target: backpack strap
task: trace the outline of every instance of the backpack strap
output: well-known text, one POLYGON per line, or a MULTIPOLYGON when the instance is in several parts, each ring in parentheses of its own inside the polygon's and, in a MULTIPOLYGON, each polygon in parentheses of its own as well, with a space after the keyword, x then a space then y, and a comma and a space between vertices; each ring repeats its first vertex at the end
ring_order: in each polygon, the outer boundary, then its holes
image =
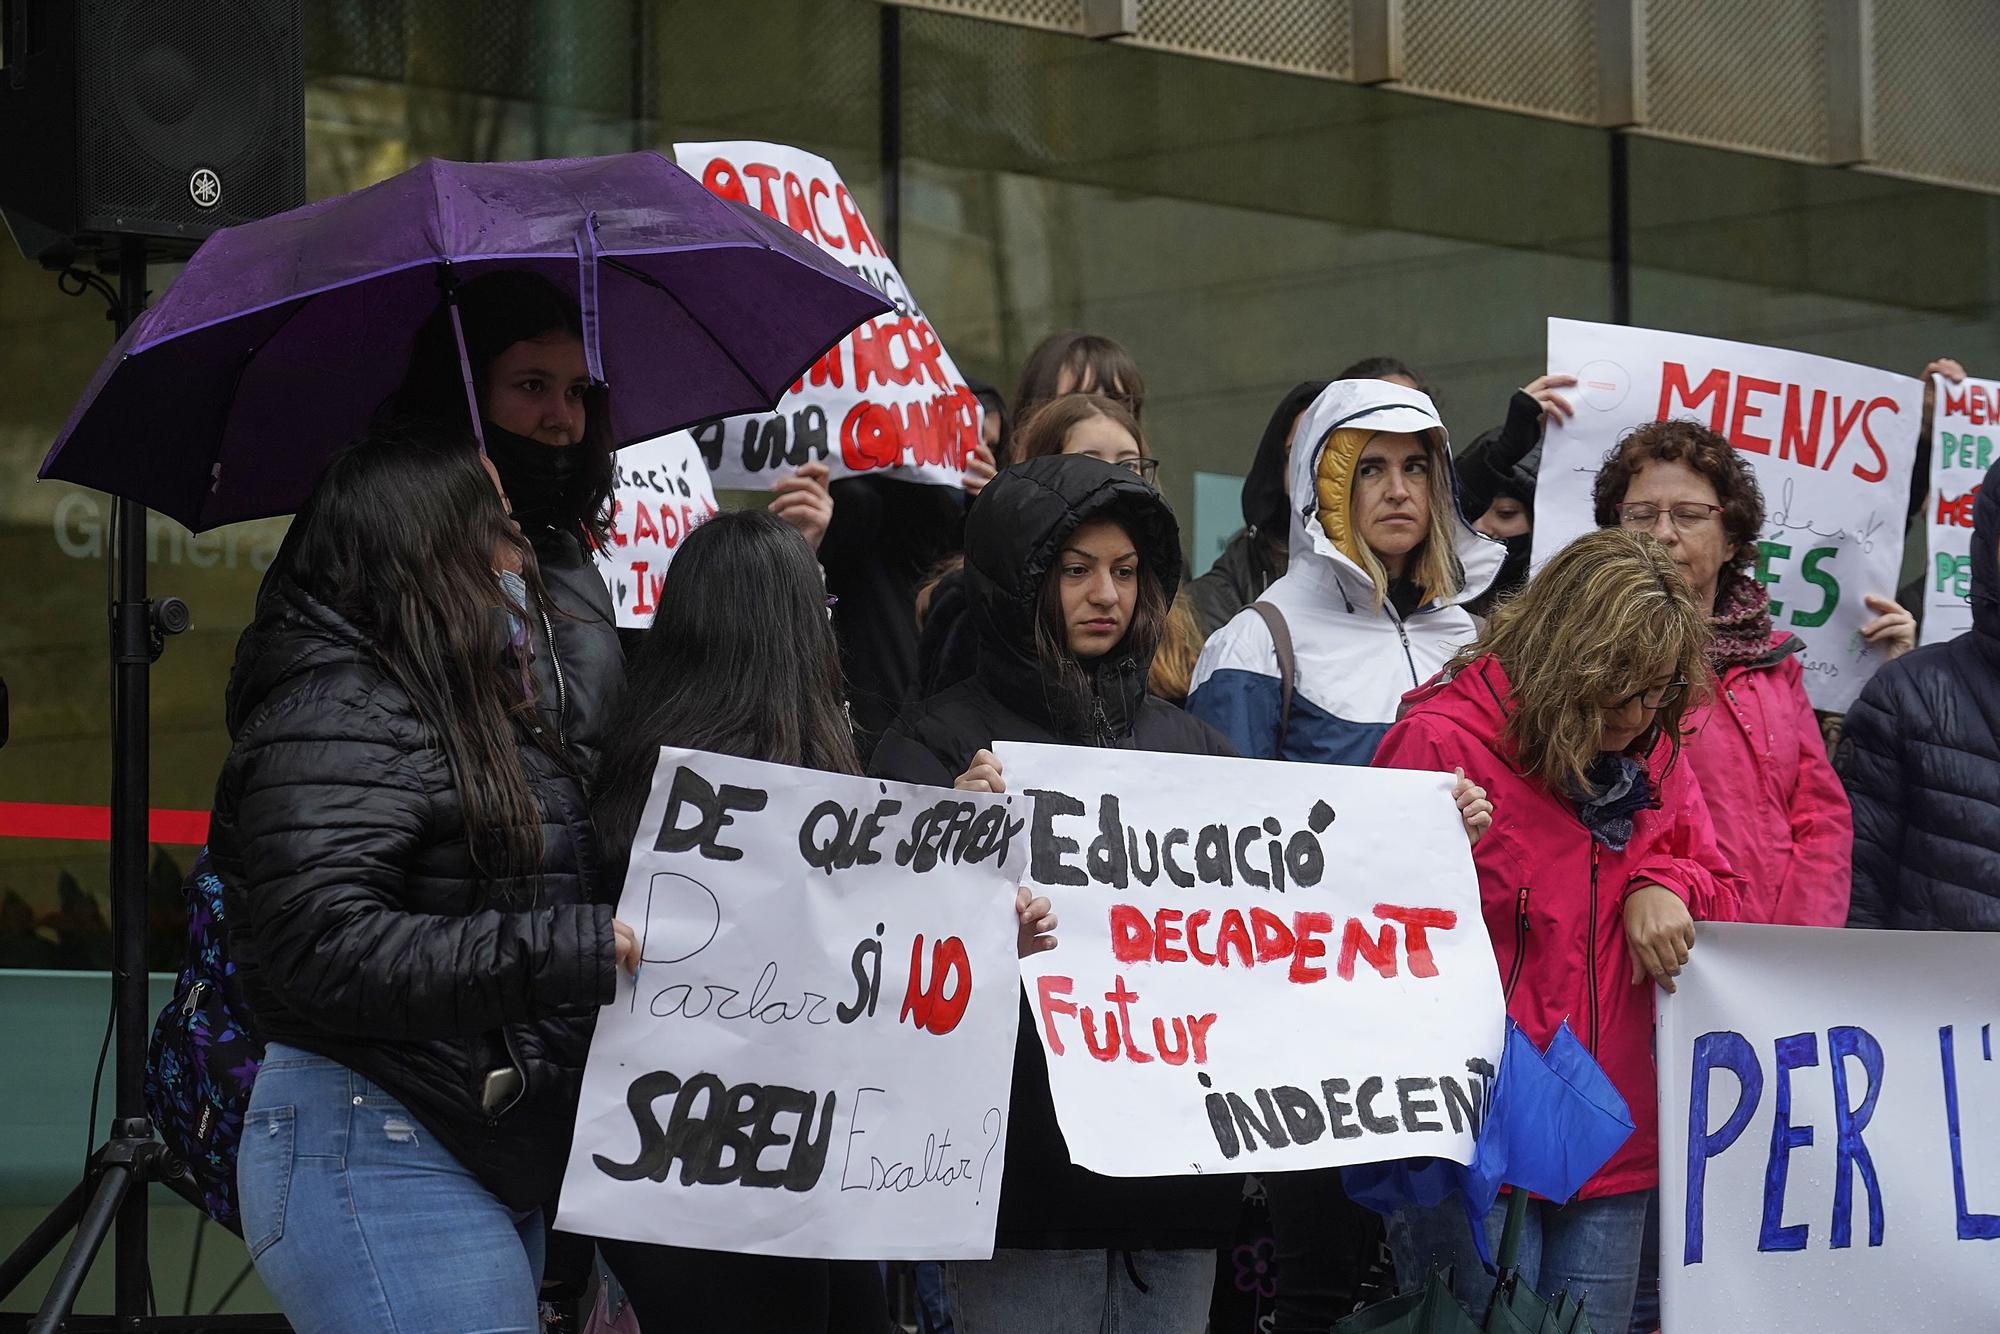
POLYGON ((1296 658, 1292 639, 1283 614, 1274 604, 1259 600, 1250 608, 1262 619, 1270 633, 1276 655, 1281 690, 1277 758, 1282 758, 1287 737, 1296 675, 1296 658))

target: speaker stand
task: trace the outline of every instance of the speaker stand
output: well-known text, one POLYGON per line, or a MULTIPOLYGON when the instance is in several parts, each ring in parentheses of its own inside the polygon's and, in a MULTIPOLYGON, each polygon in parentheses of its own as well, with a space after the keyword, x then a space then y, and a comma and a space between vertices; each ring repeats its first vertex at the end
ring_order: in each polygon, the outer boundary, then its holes
MULTIPOLYGON (((146 508, 121 497, 115 501, 115 594, 110 606, 112 665, 112 777, 110 857, 116 1050, 113 1136, 92 1154, 84 1178, 4 1261, 0 1261, 0 1298, 12 1293, 72 1229, 75 1234, 37 1313, 24 1327, 32 1334, 87 1330, 289 1330, 281 1317, 158 1317, 151 1314, 148 1244, 148 1184, 162 1183, 201 1207, 188 1167, 155 1138, 144 1107, 143 1083, 151 1017, 146 962, 149 832, 149 669, 163 648, 165 632, 147 595, 146 508), (110 1317, 73 1317, 69 1311, 99 1250, 114 1235, 115 1314, 110 1317)), ((143 237, 123 236, 117 246, 118 283, 110 314, 121 337, 146 306, 147 249, 143 237)), ((109 285, 95 275, 77 280, 84 286, 110 293, 109 285)), ((0 1317, 0 1330, 17 1328, 20 1317, 0 1317)))

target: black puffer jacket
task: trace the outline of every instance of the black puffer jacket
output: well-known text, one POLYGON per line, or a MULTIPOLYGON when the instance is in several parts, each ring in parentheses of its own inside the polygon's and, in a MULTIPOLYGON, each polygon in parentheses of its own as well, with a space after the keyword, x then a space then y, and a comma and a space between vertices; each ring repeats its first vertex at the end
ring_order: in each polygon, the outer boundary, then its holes
MULTIPOLYGON (((1147 659, 1116 651, 1097 663, 1090 700, 1070 701, 1045 688, 1029 644, 1047 573, 1069 534, 1088 518, 1117 518, 1127 529, 1145 566, 1159 573, 1170 597, 1179 582, 1181 557, 1175 517, 1154 491, 1130 472, 1088 457, 1056 455, 1013 466, 986 487, 967 519, 967 578, 979 633, 979 663, 974 677, 908 709, 880 740, 870 767, 874 776, 949 787, 977 750, 1001 741, 1110 746, 1175 753, 1231 754, 1227 741, 1208 725, 1146 693, 1147 659)), ((1016 1045, 1012 1102, 996 1246, 1024 1248, 1204 1248, 1229 1240, 1240 1205, 1240 1177, 1108 1178, 1072 1166, 1054 1113, 1043 1052, 1024 999, 1016 1045)))
POLYGON ((605 581, 575 533, 548 529, 532 535, 540 574, 553 606, 543 610, 532 630, 535 646, 534 673, 538 704, 587 775, 592 774, 623 695, 626 668, 612 601, 605 581), (551 633, 556 651, 546 651, 551 633))
POLYGON ((1850 925, 1921 930, 2000 930, 2000 556, 2000 464, 1986 474, 1977 496, 1970 552, 1974 628, 1948 642, 1919 648, 1880 669, 1847 714, 1837 765, 1853 805, 1855 833, 1850 925))
POLYGON ((562 765, 524 739, 520 751, 542 812, 544 851, 539 880, 481 886, 471 866, 459 798, 444 751, 355 628, 284 578, 263 597, 258 617, 241 641, 228 699, 232 749, 217 788, 209 848, 225 886, 230 953, 262 1035, 333 1058, 387 1089, 502 1201, 517 1209, 538 1205, 554 1195, 566 1156, 582 1066, 596 1009, 614 996, 615 976, 611 905, 590 903, 598 859, 581 787, 562 765), (489 1118, 479 1100, 487 1071, 512 1064, 525 1074, 525 1089, 513 1104, 489 1118))

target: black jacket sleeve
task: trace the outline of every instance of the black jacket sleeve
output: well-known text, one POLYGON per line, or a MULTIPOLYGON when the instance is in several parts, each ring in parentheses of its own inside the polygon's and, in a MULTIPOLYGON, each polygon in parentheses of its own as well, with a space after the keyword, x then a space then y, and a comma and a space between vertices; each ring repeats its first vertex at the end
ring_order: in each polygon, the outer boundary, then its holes
POLYGON ((1477 520, 1492 504, 1516 466, 1542 439, 1541 404, 1530 395, 1518 389, 1510 399, 1504 424, 1480 435, 1455 462, 1454 469, 1458 486, 1460 509, 1468 523, 1477 520))
POLYGON ((947 788, 952 787, 962 770, 953 770, 944 758, 920 740, 899 719, 878 741, 867 768, 871 777, 947 788))
POLYGON ((1852 806, 1854 829, 1852 883, 1848 925, 1885 928, 1891 924, 1898 873, 1903 853, 1905 817, 1903 806, 1905 787, 1900 738, 1916 720, 1905 715, 1914 702, 1904 674, 1887 668, 1876 675, 1847 713, 1838 753, 1838 769, 1852 806))
POLYGON ((232 760, 236 798, 230 818, 236 833, 251 919, 247 926, 263 978, 287 1004, 329 1031, 373 1038, 415 1039, 479 1034, 500 1025, 607 1003, 615 993, 615 957, 609 904, 582 904, 438 915, 405 911, 402 895, 420 849, 454 833, 434 829, 431 793, 451 783, 442 755, 421 743, 409 721, 386 712, 371 692, 351 687, 328 696, 325 679, 307 675, 240 740, 232 760))

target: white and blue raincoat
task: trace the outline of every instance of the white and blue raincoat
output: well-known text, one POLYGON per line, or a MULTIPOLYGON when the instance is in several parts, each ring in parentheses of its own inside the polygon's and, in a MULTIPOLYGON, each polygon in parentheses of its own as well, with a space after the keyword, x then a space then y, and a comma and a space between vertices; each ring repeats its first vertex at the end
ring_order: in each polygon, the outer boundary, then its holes
MULTIPOLYGON (((1395 717, 1402 695, 1430 678, 1476 633, 1475 622, 1463 605, 1490 586, 1505 555, 1504 545, 1473 532, 1451 503, 1453 543, 1464 568, 1465 584, 1452 599, 1432 601, 1403 618, 1387 600, 1377 608, 1374 585, 1364 569, 1340 550, 1319 519, 1316 480, 1321 455, 1337 429, 1356 428, 1377 432, 1436 433, 1431 485, 1454 486, 1445 431, 1429 396, 1379 379, 1336 381, 1317 397, 1301 423, 1287 473, 1291 512, 1289 569, 1260 598, 1281 611, 1293 641, 1296 669, 1290 716, 1280 754, 1281 686, 1276 652, 1268 626, 1252 608, 1243 610, 1207 641, 1193 676, 1187 710, 1221 730, 1242 756, 1352 765, 1367 765, 1395 717)), ((1342 492, 1352 487, 1352 459, 1342 492)))

